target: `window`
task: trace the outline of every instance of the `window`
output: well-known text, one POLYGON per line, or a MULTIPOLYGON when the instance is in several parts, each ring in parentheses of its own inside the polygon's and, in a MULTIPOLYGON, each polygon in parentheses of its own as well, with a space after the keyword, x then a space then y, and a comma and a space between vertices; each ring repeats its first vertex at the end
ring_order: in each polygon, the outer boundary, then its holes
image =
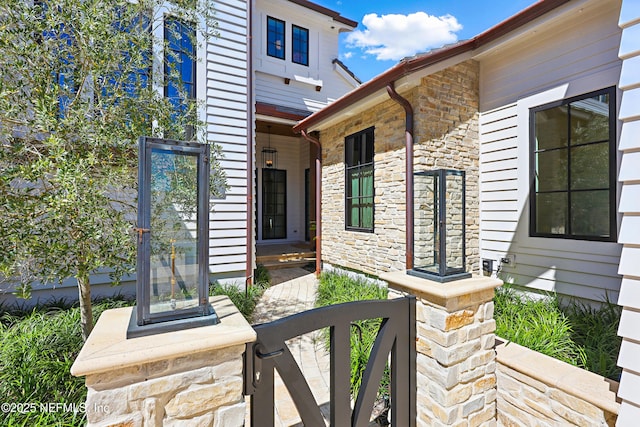
POLYGON ((267 55, 281 59, 285 59, 285 22, 275 18, 267 17, 267 55))
POLYGON ((308 66, 309 54, 309 30, 292 24, 292 61, 299 64, 308 66))
POLYGON ((374 128, 370 128, 349 136, 345 140, 345 157, 346 171, 345 194, 346 204, 345 208, 346 214, 345 225, 347 230, 351 230, 373 232, 374 228, 374 167, 373 163, 374 149, 374 128))
POLYGON ((188 24, 174 18, 168 18, 165 22, 164 36, 166 41, 165 62, 165 96, 170 99, 177 110, 181 110, 186 109, 186 103, 190 100, 196 98, 196 52, 194 44, 195 38, 195 30, 188 24))
POLYGON ((531 222, 530 235, 540 237, 556 237, 587 240, 614 241, 616 233, 615 204, 615 87, 532 109, 530 113, 532 190, 530 218, 531 222))

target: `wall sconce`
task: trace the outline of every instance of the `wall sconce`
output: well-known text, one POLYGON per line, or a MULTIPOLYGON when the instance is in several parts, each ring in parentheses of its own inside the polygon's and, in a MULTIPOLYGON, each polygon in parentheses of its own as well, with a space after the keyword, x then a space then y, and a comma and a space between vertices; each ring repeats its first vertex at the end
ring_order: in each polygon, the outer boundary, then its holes
POLYGON ((263 148, 261 152, 262 154, 262 162, 264 168, 277 168, 277 150, 271 147, 270 143, 270 139, 271 131, 270 133, 271 125, 267 126, 268 130, 268 147, 263 148))

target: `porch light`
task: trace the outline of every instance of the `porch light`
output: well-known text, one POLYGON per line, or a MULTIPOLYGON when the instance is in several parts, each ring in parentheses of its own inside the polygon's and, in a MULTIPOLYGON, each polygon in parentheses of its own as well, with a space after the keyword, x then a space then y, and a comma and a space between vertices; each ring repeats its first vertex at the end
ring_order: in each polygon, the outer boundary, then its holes
POLYGON ((471 277, 465 270, 466 261, 465 246, 465 171, 447 170, 437 170, 414 173, 414 244, 413 267, 406 273, 441 282, 446 282, 471 277))
POLYGON ((208 293, 209 283, 209 160, 210 150, 209 145, 190 142, 166 140, 142 137, 139 142, 139 178, 137 244, 136 306, 127 333, 128 338, 218 323, 218 319, 209 301, 208 293))
POLYGON ((271 125, 267 126, 268 130, 268 147, 263 148, 261 152, 262 156, 262 162, 264 168, 277 168, 277 150, 270 145, 270 141, 271 131, 270 133, 271 125))

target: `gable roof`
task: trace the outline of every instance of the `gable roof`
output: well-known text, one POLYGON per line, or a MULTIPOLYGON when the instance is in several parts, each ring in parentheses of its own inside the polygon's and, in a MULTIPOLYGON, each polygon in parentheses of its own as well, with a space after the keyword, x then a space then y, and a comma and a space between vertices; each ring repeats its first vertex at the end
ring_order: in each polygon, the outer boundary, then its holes
POLYGON ((462 54, 473 51, 520 28, 526 24, 567 3, 572 0, 541 0, 488 30, 470 39, 422 54, 404 59, 391 68, 338 99, 332 103, 296 124, 293 129, 296 133, 309 129, 355 103, 362 100, 375 93, 386 88, 390 84, 404 77, 430 66, 462 54))
POLYGON ((336 21, 351 27, 356 28, 358 24, 357 22, 341 16, 339 12, 334 11, 307 0, 288 0, 291 2, 333 18, 336 21))

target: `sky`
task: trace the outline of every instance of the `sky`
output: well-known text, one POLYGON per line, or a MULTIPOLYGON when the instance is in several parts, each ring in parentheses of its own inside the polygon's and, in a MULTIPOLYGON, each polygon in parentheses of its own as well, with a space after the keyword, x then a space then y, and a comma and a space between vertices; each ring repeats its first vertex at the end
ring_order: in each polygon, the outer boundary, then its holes
POLYGON ((340 34, 339 58, 363 83, 395 65, 403 58, 473 37, 492 27, 536 2, 535 0, 386 0, 382 1, 370 0, 311 0, 316 3, 338 12, 344 17, 358 22, 358 28, 352 32, 340 34))

